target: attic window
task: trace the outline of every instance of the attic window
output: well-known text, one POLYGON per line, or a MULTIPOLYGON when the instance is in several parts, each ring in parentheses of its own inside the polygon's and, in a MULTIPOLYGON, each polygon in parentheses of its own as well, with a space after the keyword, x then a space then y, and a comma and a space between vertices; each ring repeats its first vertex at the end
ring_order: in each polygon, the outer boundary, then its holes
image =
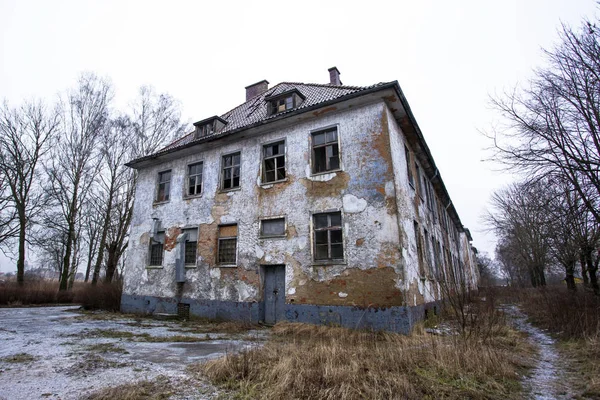
POLYGON ((218 133, 224 128, 227 123, 225 120, 217 116, 215 116, 210 118, 196 122, 194 125, 196 129, 195 134, 196 139, 212 135, 213 134, 218 133))
POLYGON ((294 89, 294 90, 285 92, 277 95, 265 98, 266 101, 268 101, 268 114, 272 115, 276 114, 293 109, 297 107, 301 104, 305 97, 298 91, 294 89))

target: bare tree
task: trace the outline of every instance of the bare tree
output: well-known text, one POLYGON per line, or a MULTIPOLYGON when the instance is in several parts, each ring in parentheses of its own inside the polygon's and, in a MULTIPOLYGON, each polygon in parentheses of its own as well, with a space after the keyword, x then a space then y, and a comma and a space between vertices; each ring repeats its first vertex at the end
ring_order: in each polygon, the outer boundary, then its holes
POLYGON ((6 102, 0 111, 0 170, 9 194, 8 201, 10 210, 14 210, 16 216, 18 237, 17 282, 22 285, 24 281, 25 255, 27 240, 27 232, 33 224, 38 213, 46 204, 46 197, 42 195, 38 167, 42 159, 50 148, 48 145, 55 135, 59 125, 58 114, 56 110, 49 111, 41 102, 29 102, 18 108, 10 108, 6 102))
POLYGON ((133 144, 132 155, 138 157, 154 153, 166 144, 172 141, 183 134, 185 127, 181 122, 180 104, 167 93, 157 94, 152 86, 144 86, 140 88, 138 97, 131 106, 132 114, 131 118, 132 130, 135 137, 133 144))
POLYGON ((138 99, 132 104, 131 116, 121 116, 111 122, 110 129, 102 139, 101 149, 103 156, 102 171, 99 175, 99 190, 103 194, 102 211, 104 218, 100 238, 98 256, 94 266, 92 284, 97 283, 103 264, 105 267, 105 282, 111 282, 127 247, 128 231, 132 215, 137 175, 135 171, 125 166, 124 163, 137 157, 153 153, 183 133, 184 127, 180 120, 180 106, 169 94, 157 94, 152 87, 144 86, 140 90, 138 99))
POLYGON ((503 241, 501 248, 511 256, 506 259, 508 265, 522 265, 528 272, 532 287, 545 286, 546 282, 545 275, 545 270, 548 264, 549 252, 547 198, 543 183, 538 182, 512 184, 508 187, 495 193, 492 197, 493 210, 486 217, 487 223, 503 241))
POLYGON ((549 65, 538 71, 529 88, 515 91, 498 98, 492 99, 492 103, 504 118, 506 124, 498 136, 494 134, 496 158, 510 168, 538 177, 559 175, 570 183, 596 221, 600 220, 600 33, 594 22, 586 21, 580 30, 574 30, 563 24, 559 44, 553 49, 545 52, 549 65))
POLYGON ((17 213, 13 206, 8 188, 8 181, 5 175, 4 175, 0 169, 0 249, 6 254, 7 250, 7 246, 11 244, 16 235, 18 235, 18 224, 14 223, 17 221, 17 213))
POLYGON ((87 199, 98 171, 101 156, 97 148, 98 141, 109 120, 109 104, 113 96, 111 86, 106 80, 99 78, 93 74, 88 73, 81 76, 75 89, 68 92, 66 100, 63 105, 61 125, 61 138, 53 149, 52 160, 46 168, 49 180, 49 192, 60 210, 66 231, 66 239, 62 272, 60 282, 60 290, 68 290, 69 273, 77 266, 72 265, 74 252, 78 247, 76 241, 80 223, 82 205, 87 199))

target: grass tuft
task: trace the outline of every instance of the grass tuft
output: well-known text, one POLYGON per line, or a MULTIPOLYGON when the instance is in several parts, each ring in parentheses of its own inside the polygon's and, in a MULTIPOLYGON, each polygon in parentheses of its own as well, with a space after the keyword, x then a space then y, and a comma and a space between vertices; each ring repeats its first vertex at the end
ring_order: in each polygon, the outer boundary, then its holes
POLYGON ((166 376, 159 376, 151 381, 149 380, 126 384, 100 390, 91 394, 84 398, 86 400, 165 400, 170 398, 174 391, 170 381, 166 376))

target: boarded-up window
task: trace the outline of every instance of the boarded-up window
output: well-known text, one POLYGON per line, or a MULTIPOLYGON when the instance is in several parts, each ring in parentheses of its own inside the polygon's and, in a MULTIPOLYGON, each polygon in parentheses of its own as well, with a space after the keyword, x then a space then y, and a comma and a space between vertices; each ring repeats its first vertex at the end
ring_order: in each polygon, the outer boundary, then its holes
POLYGON ((313 150, 312 152, 313 160, 312 173, 318 173, 336 170, 340 168, 339 149, 337 128, 333 128, 327 130, 313 133, 312 138, 312 143, 313 150))
POLYGON ((260 236, 263 237, 270 237, 285 236, 285 218, 274 218, 272 219, 266 219, 261 221, 261 225, 260 236))
POLYGON ((218 263, 226 265, 236 265, 236 255, 237 241, 238 229, 237 225, 225 225, 219 226, 218 241, 218 263))
POLYGON ((313 214, 315 256, 315 260, 340 260, 344 259, 343 250, 342 221, 340 212, 334 212, 330 213, 313 214))

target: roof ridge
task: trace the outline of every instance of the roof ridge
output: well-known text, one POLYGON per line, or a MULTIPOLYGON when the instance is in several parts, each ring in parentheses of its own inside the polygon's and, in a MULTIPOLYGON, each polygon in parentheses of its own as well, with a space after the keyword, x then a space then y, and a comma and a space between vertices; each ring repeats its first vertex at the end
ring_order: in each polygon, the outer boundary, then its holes
POLYGON ((315 83, 293 82, 282 82, 279 84, 283 84, 304 85, 308 86, 327 87, 331 88, 348 89, 362 89, 373 86, 374 85, 366 86, 361 86, 341 85, 337 85, 327 84, 315 83))

